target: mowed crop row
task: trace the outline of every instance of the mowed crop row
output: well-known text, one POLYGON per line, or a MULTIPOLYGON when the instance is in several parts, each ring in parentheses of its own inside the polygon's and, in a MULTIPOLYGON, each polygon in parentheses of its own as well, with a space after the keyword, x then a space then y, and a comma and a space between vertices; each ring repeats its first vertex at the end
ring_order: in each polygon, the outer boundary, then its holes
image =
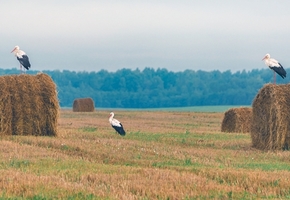
POLYGON ((150 111, 115 111, 115 117, 122 122, 127 133, 125 137, 119 136, 109 124, 108 119, 110 111, 98 111, 91 113, 78 113, 62 109, 59 121, 57 137, 11 136, 0 137, 0 168, 1 172, 0 183, 0 196, 4 199, 125 199, 226 199, 234 198, 238 199, 283 198, 290 198, 290 151, 260 151, 251 147, 250 134, 230 133, 224 133, 220 132, 223 113, 209 113, 150 111))

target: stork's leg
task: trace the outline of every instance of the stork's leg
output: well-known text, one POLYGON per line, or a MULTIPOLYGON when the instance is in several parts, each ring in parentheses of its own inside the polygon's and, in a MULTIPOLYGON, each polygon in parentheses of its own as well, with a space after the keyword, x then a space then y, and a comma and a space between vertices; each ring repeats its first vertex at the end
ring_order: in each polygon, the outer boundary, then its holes
POLYGON ((276 73, 274 71, 274 84, 276 84, 276 73))
POLYGON ((20 72, 22 75, 23 72, 22 65, 20 63, 20 72))

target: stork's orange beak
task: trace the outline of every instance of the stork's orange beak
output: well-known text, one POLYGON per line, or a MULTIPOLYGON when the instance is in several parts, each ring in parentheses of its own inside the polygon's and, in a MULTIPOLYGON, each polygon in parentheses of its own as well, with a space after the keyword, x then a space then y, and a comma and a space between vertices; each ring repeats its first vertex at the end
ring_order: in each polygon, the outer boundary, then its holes
POLYGON ((266 56, 262 59, 262 60, 266 59, 266 56))
POLYGON ((16 48, 15 48, 11 51, 12 54, 13 50, 14 52, 16 48))

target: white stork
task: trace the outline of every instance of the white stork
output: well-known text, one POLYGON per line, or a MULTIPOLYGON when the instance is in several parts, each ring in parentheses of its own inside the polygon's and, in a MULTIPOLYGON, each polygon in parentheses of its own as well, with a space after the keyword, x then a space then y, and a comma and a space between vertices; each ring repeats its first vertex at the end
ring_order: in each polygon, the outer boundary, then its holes
POLYGON ((266 54, 264 58, 261 60, 265 60, 265 64, 271 69, 273 70, 274 75, 273 80, 274 78, 274 84, 276 84, 276 73, 280 75, 283 79, 286 77, 286 72, 281 64, 276 60, 272 58, 270 58, 270 54, 266 54))
POLYGON ((32 66, 31 65, 29 61, 29 58, 28 57, 24 51, 20 50, 19 46, 15 46, 13 50, 10 52, 15 54, 14 55, 18 58, 17 59, 20 63, 20 69, 22 73, 22 65, 25 69, 26 67, 26 70, 30 70, 28 69, 32 66))
POLYGON ((114 113, 112 111, 110 114, 109 121, 112 126, 121 136, 125 136, 126 133, 125 132, 122 125, 118 120, 113 118, 114 117, 114 113))

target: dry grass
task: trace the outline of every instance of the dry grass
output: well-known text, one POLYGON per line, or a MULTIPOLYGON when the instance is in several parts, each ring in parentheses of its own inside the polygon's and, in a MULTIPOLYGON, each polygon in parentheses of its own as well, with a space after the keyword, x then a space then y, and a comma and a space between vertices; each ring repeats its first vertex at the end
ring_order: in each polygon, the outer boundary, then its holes
POLYGON ((164 112, 115 111, 116 118, 122 122, 128 134, 124 137, 119 136, 109 124, 108 119, 109 111, 99 111, 92 113, 77 113, 70 111, 62 110, 58 126, 59 132, 58 137, 12 136, 2 136, 0 142, 0 161, 1 171, 0 183, 1 197, 6 198, 63 199, 210 199, 258 199, 265 198, 280 199, 290 198, 289 165, 290 152, 286 151, 269 152, 261 151, 251 148, 251 139, 249 134, 228 134, 220 132, 223 113, 164 112))

